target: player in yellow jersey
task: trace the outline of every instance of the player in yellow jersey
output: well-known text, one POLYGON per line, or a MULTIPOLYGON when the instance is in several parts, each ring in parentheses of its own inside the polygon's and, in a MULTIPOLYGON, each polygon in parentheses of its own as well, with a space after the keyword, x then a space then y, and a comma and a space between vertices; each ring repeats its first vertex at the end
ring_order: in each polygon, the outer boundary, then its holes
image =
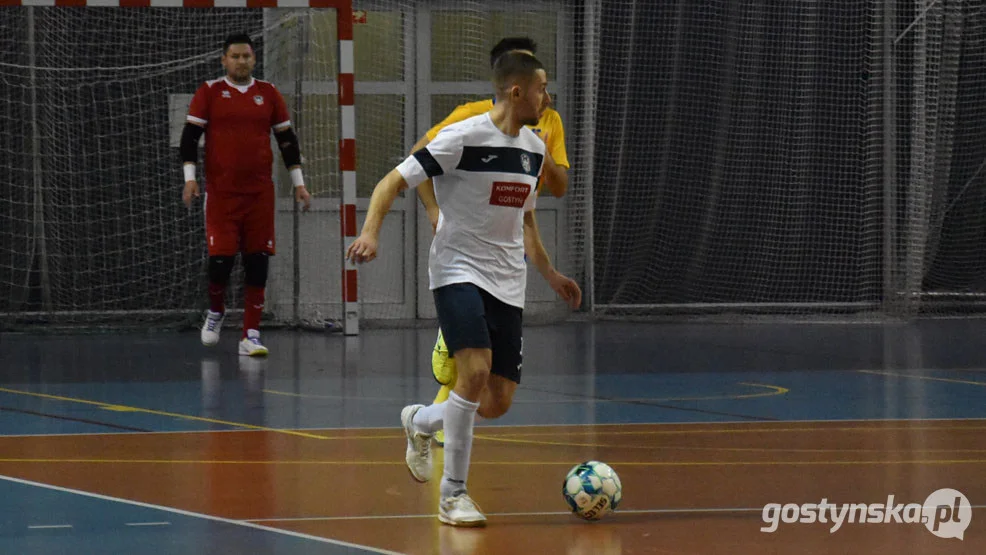
MULTIPOLYGON (((569 163, 565 146, 563 125, 559 113, 551 107, 551 97, 545 94, 547 106, 536 126, 528 126, 546 143, 547 149, 543 172, 538 187, 539 196, 545 189, 556 197, 561 197, 567 192, 569 163)), ((454 359, 450 356, 440 329, 432 355, 433 375, 441 386, 433 403, 445 402, 454 386, 457 376, 454 359)), ((459 105, 443 120, 428 131, 411 149, 412 153, 424 147, 435 138, 441 129, 449 125, 492 110, 494 103, 493 98, 459 105)), ((512 37, 501 40, 490 52, 491 69, 501 54, 512 51, 523 51, 535 55, 537 44, 529 37, 512 37)), ((427 212, 433 231, 437 228, 440 211, 431 180, 427 180, 417 187, 418 195, 427 212)), ((441 446, 444 442, 444 431, 435 433, 435 441, 441 446)))

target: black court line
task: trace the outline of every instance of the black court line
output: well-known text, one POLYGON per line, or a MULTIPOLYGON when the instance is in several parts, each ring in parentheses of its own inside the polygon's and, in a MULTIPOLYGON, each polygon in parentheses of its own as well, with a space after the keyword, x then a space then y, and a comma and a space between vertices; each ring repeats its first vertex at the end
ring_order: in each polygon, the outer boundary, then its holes
POLYGON ((676 406, 658 402, 639 399, 628 399, 616 397, 585 395, 585 394, 556 391, 527 386, 521 386, 527 390, 570 397, 579 399, 604 401, 634 405, 668 409, 673 410, 719 416, 723 416, 758 421, 776 421, 779 419, 772 417, 727 412, 676 406))
POLYGON ((102 426, 114 429, 137 432, 150 432, 151 430, 88 419, 71 417, 22 409, 19 409, 0 406, 0 411, 11 412, 43 417, 89 424, 93 425, 102 426))

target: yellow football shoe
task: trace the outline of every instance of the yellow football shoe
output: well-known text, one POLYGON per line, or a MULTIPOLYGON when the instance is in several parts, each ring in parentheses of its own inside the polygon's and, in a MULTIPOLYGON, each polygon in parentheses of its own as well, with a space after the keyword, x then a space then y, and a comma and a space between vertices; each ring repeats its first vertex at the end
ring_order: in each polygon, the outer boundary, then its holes
POLYGON ((439 384, 453 389, 457 378, 457 373, 456 364, 453 356, 449 352, 440 329, 432 355, 432 364, 433 374, 436 380, 439 384))

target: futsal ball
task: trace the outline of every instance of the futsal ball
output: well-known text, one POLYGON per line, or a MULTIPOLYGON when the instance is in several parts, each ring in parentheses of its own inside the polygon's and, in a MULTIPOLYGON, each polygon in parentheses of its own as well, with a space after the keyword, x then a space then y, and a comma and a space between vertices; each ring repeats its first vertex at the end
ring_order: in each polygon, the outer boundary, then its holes
POLYGON ((616 472, 607 464, 597 461, 587 461, 573 467, 565 478, 563 486, 563 496, 574 513, 585 520, 599 520, 616 509, 622 498, 622 485, 616 472))

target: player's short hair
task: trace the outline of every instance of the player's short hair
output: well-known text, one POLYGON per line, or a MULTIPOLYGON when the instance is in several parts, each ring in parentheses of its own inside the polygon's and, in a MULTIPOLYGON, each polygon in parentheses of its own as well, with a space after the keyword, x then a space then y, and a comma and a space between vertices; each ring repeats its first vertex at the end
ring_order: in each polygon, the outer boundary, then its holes
POLYGON ((527 82, 534 78, 537 70, 545 68, 538 58, 530 54, 523 52, 511 51, 500 56, 493 65, 493 82, 498 95, 515 82, 527 82))
POLYGON ((537 45, 534 40, 528 37, 507 37, 497 43, 490 52, 490 64, 491 68, 495 66, 497 59, 505 53, 514 50, 529 50, 532 54, 536 54, 537 49, 537 45))
POLYGON ((234 44, 246 44, 250 46, 253 51, 255 48, 251 38, 247 33, 235 33, 228 36, 223 43, 223 54, 225 55, 228 51, 229 47, 234 44))

